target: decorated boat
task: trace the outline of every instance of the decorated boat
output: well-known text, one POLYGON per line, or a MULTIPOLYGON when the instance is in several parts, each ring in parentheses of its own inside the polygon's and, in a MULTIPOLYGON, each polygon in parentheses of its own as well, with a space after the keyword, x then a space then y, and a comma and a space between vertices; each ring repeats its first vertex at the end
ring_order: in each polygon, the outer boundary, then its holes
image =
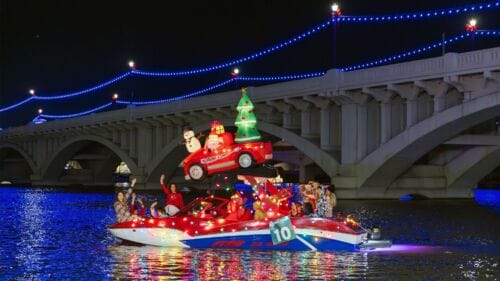
POLYGON ((338 216, 334 219, 311 217, 293 217, 277 215, 273 218, 266 218, 257 220, 245 213, 239 219, 233 219, 228 207, 231 200, 217 197, 207 197, 194 200, 174 217, 162 218, 144 218, 112 225, 108 230, 115 236, 124 240, 141 244, 168 247, 197 248, 227 248, 273 250, 286 250, 301 251, 306 250, 329 251, 355 251, 367 248, 391 247, 391 242, 386 240, 380 240, 373 231, 368 231, 363 228, 350 216, 338 216), (371 235, 377 239, 369 239, 371 235))
MULTIPOLYGON (((343 250, 357 250, 367 247, 371 248, 390 246, 390 241, 381 241, 378 229, 368 231, 361 227, 352 216, 337 215, 334 219, 302 216, 297 206, 302 202, 301 193, 297 185, 276 185, 264 178, 265 184, 253 176, 245 176, 243 180, 247 184, 236 184, 234 192, 230 199, 219 197, 198 198, 189 204, 173 217, 163 218, 147 217, 112 225, 108 230, 115 236, 124 240, 147 245, 192 248, 231 248, 254 249, 305 250, 336 251, 343 250)), ((191 153, 183 160, 185 177, 189 180, 200 180, 210 175, 264 163, 272 159, 272 146, 270 142, 262 142, 252 104, 244 88, 241 98, 236 108, 238 114, 234 123, 238 130, 234 135, 225 131, 224 126, 218 121, 212 121, 210 133, 202 147, 192 128, 185 128, 183 134, 187 151, 191 153)), ((282 182, 280 177, 275 183, 282 182)))

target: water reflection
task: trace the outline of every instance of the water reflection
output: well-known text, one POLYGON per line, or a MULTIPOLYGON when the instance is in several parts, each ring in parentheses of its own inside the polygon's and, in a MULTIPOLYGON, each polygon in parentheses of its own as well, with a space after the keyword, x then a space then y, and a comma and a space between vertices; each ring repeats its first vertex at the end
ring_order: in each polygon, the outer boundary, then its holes
POLYGON ((367 276, 368 262, 368 253, 342 253, 298 252, 276 251, 230 250, 210 249, 204 250, 173 248, 165 248, 145 246, 133 246, 117 245, 109 248, 109 252, 115 257, 115 265, 112 273, 115 279, 126 278, 146 280, 150 279, 159 280, 183 280, 187 279, 202 280, 212 280, 216 279, 231 280, 283 280, 312 279, 363 278, 367 276))
POLYGON ((339 201, 339 208, 349 213, 354 213, 365 224, 375 224, 382 227, 384 235, 394 240, 395 246, 389 250, 383 250, 349 253, 289 252, 279 251, 203 250, 166 248, 121 245, 105 228, 115 220, 112 205, 115 196, 111 193, 69 192, 65 190, 47 189, 0 188, 0 197, 3 201, 0 208, 0 280, 224 280, 347 280, 373 279, 388 280, 497 280, 500 275, 500 222, 498 214, 478 206, 472 201, 435 201, 410 202, 388 201, 339 201))
POLYGON ((22 278, 39 279, 44 260, 44 259, 40 250, 44 247, 44 241, 46 240, 45 221, 48 211, 43 209, 46 194, 40 190, 36 192, 24 192, 22 197, 23 205, 14 209, 17 210, 17 216, 19 219, 19 240, 16 245, 19 250, 15 255, 15 259, 20 266, 25 269, 22 278))

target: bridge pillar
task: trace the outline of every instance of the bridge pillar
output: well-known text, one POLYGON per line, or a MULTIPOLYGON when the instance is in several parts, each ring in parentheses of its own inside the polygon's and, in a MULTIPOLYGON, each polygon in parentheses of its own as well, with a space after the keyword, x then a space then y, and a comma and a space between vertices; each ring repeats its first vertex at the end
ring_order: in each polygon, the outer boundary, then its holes
POLYGON ((367 106, 368 96, 359 94, 357 109, 357 150, 356 161, 360 161, 367 155, 368 151, 368 127, 367 129, 368 123, 368 110, 367 106))
POLYGON ((362 92, 370 95, 379 102, 380 112, 380 144, 383 144, 390 140, 392 136, 392 121, 391 114, 392 110, 391 101, 393 96, 393 92, 388 90, 384 88, 363 88, 362 92))
POLYGON ((290 104, 287 104, 281 101, 270 101, 266 102, 266 104, 272 107, 273 107, 283 114, 283 128, 293 130, 300 129, 300 113, 294 110, 290 104))
POLYGON ((137 156, 137 130, 133 125, 129 130, 129 153, 132 158, 136 158, 137 156))
POLYGON ((117 129, 113 129, 112 132, 112 142, 116 144, 120 143, 120 131, 117 129))
POLYGON ((341 135, 340 116, 340 111, 338 106, 332 104, 327 102, 325 107, 321 108, 320 115, 320 122, 321 126, 320 135, 320 145, 321 149, 328 151, 333 151, 339 144, 339 136, 341 135))
POLYGON ((128 136, 128 131, 126 129, 122 129, 121 131, 120 129, 120 148, 125 150, 128 149, 129 145, 127 144, 129 143, 128 136))
POLYGON ((155 148, 154 153, 159 153, 161 150, 163 146, 163 135, 164 137, 163 130, 163 126, 162 128, 161 124, 157 124, 154 129, 155 135, 155 148))
POLYGON ((442 111, 446 108, 446 94, 450 86, 442 80, 436 80, 434 81, 419 81, 415 82, 415 85, 423 89, 431 96, 433 96, 434 102, 434 115, 442 111))
POLYGON ((171 125, 167 125, 164 129, 164 131, 163 146, 164 146, 170 142, 173 138, 173 127, 171 125))
POLYGON ((285 102, 294 106, 298 110, 300 111, 300 122, 301 136, 305 138, 313 139, 319 137, 320 121, 320 115, 319 111, 313 109, 313 105, 309 102, 302 99, 290 99, 286 98, 285 102))
POLYGON ((342 132, 341 155, 341 160, 342 164, 355 164, 357 159, 357 128, 357 105, 354 103, 348 103, 341 106, 342 118, 341 116, 342 124, 342 132))
POLYGON ((142 167, 146 166, 151 159, 152 153, 152 145, 153 135, 152 128, 148 125, 144 124, 140 124, 137 130, 137 150, 138 167, 142 167))
POLYGON ((318 138, 320 134, 320 112, 312 107, 312 105, 308 105, 302 112, 301 110, 301 135, 306 138, 318 138))

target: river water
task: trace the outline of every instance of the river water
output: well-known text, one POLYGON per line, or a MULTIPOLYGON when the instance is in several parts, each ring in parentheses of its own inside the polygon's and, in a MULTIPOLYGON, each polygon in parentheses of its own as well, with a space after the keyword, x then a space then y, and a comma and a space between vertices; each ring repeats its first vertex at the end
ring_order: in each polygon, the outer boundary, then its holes
POLYGON ((392 239, 395 245, 391 249, 380 251, 340 253, 230 250, 199 250, 123 245, 106 230, 106 226, 115 221, 112 206, 114 195, 90 190, 83 191, 43 188, 5 188, 0 188, 0 280, 335 280, 364 280, 368 279, 391 280, 500 280, 500 215, 498 211, 477 205, 473 200, 433 200, 402 202, 395 200, 340 200, 338 208, 342 212, 354 214, 362 224, 381 226, 385 237, 392 239))

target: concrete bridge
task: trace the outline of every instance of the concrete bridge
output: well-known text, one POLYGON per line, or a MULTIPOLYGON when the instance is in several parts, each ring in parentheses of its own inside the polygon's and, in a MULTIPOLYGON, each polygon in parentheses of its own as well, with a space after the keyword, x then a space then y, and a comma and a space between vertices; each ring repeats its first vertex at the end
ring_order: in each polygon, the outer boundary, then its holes
MULTIPOLYGON (((249 87, 249 94, 256 107, 260 130, 266 138, 273 140, 275 147, 275 165, 283 167, 285 175, 303 181, 316 178, 333 182, 340 198, 396 198, 402 195, 416 193, 435 198, 472 197, 472 190, 482 180, 495 181, 500 178, 500 47, 464 53, 449 53, 443 56, 349 72, 329 71, 325 76, 258 87, 249 87)), ((232 126, 236 114, 235 107, 240 97, 239 90, 208 95, 172 103, 133 107, 76 118, 10 128, 0 133, 0 180, 39 185, 65 185, 75 183, 106 185, 112 183, 112 173, 119 161, 125 161, 143 188, 158 188, 157 181, 160 173, 168 171, 171 179, 181 181, 178 166, 187 153, 181 143, 183 126, 190 125, 196 132, 207 131, 211 120, 219 119, 227 126, 232 126), (70 160, 78 161, 83 169, 65 171, 64 166, 70 160)))

